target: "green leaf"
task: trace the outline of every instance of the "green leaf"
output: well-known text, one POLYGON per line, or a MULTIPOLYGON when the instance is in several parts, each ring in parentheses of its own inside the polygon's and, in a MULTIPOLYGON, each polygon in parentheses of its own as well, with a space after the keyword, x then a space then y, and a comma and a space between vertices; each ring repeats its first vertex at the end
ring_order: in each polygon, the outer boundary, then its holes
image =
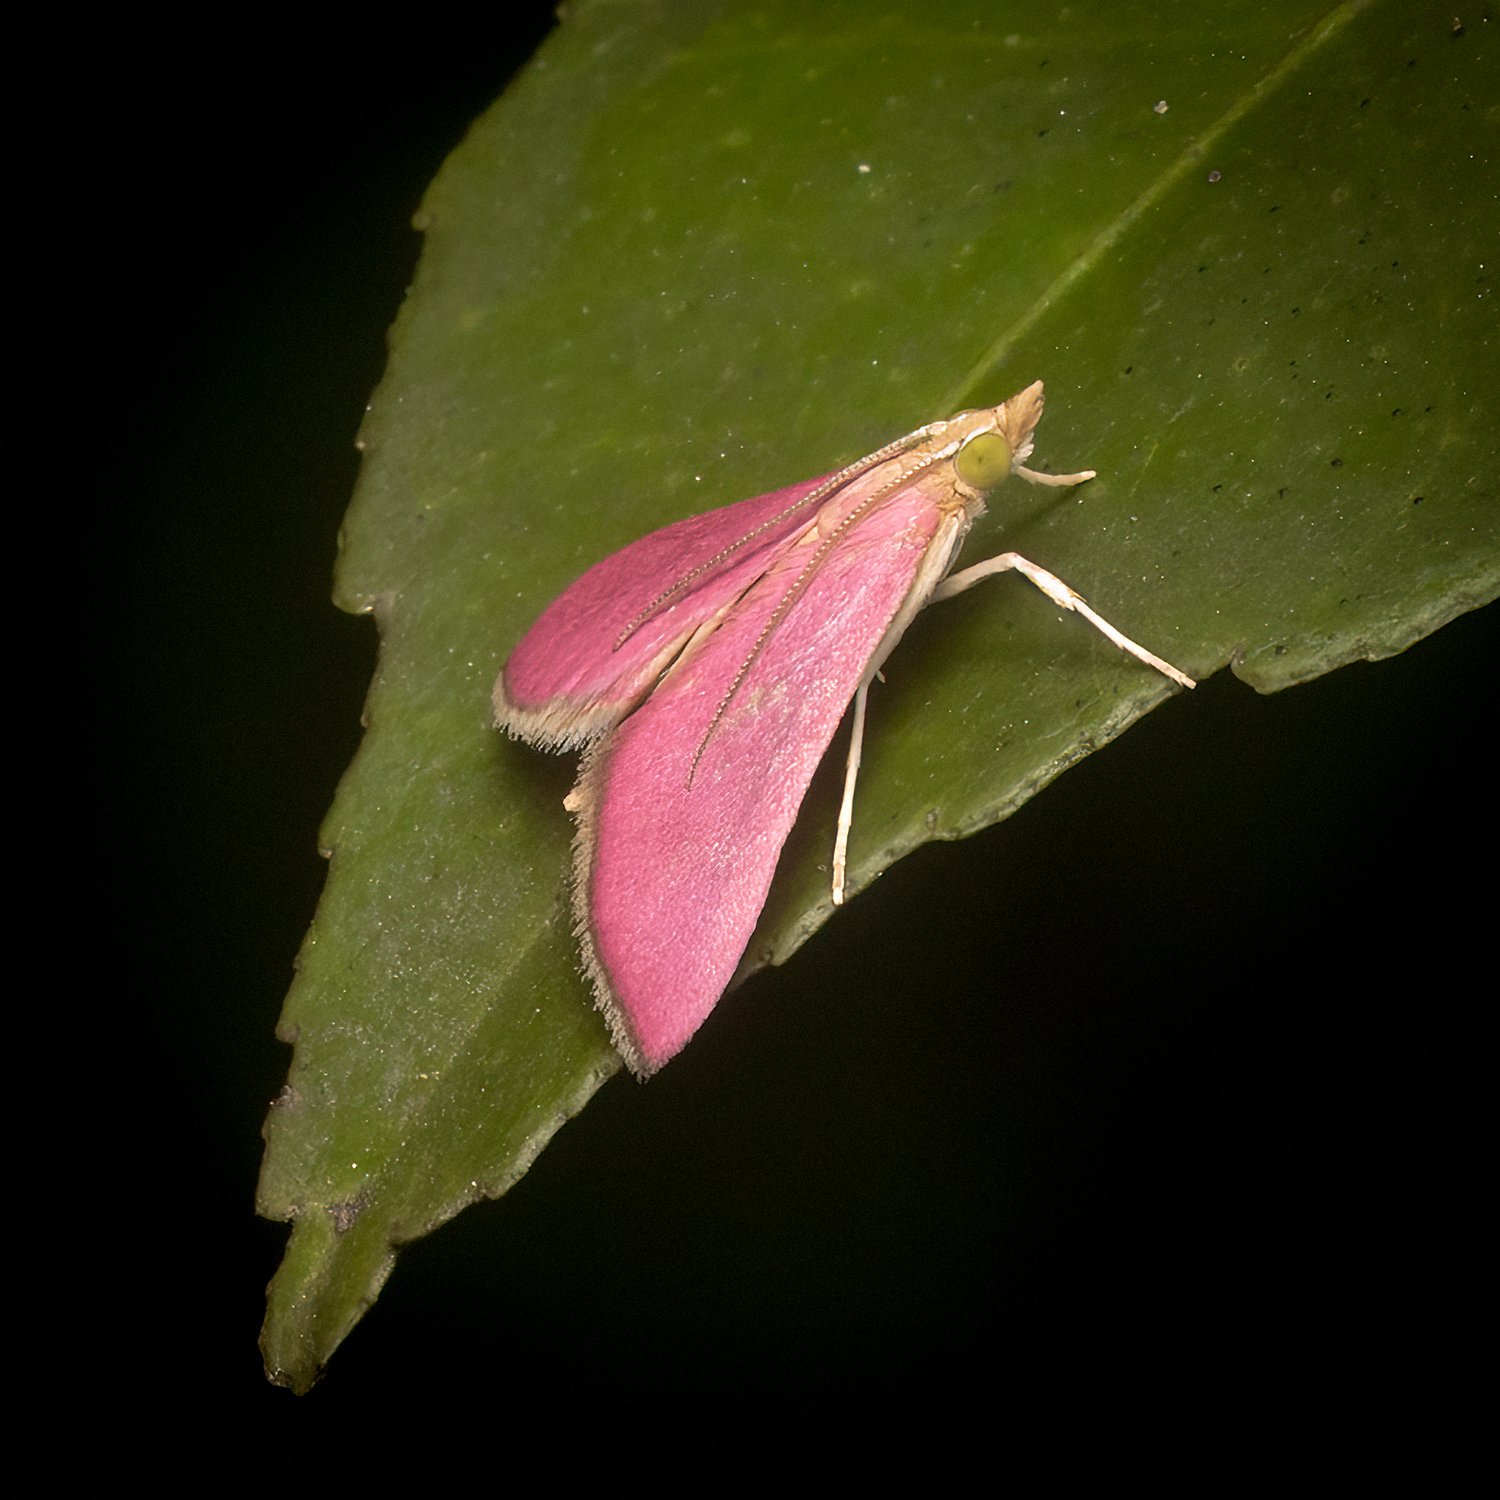
MULTIPOLYGON (((1011 547, 1060 573, 1126 632, 1200 678, 1225 665, 1265 692, 1404 647, 1500 590, 1492 438, 1479 401, 1498 373, 1487 278, 1493 208, 1476 180, 1494 140, 1477 38, 1397 4, 1150 7, 1099 0, 998 20, 994 4, 580 3, 444 168, 423 206, 424 255, 363 434, 365 464, 342 542, 337 602, 377 616, 382 640, 365 741, 323 829, 331 872, 281 1024, 296 1054, 269 1123, 260 1212, 294 1222, 262 1340, 271 1376, 303 1390, 378 1293, 399 1246, 515 1182, 555 1130, 618 1068, 577 967, 567 896, 571 762, 507 742, 489 727, 489 687, 507 651, 542 606, 588 564, 658 524, 825 471, 926 420, 1002 399, 1040 375, 1051 397, 1033 462, 1101 477, 1061 495, 1004 487, 968 544, 968 561, 1011 547)), ((1168 695, 1166 685, 1014 579, 984 586, 922 616, 876 688, 851 854, 855 888, 918 844, 990 825, 1168 695)), ((828 916, 827 871, 839 778, 816 779, 746 963, 780 963, 828 916)))

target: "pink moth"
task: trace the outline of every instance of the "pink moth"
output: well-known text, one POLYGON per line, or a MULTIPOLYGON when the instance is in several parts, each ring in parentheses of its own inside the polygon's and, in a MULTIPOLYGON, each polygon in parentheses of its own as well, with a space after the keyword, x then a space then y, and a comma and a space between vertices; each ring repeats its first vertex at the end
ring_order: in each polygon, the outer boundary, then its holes
POLYGON ((648 535, 594 565, 548 606, 515 649, 494 687, 496 723, 517 737, 550 749, 587 748, 568 807, 577 817, 574 896, 577 927, 597 1000, 626 1063, 643 1079, 678 1052, 704 1020, 735 973, 766 899, 776 864, 811 778, 852 698, 853 731, 833 861, 832 901, 844 897, 846 851, 869 685, 918 611, 993 574, 1019 571, 1060 606, 1082 614, 1120 648, 1187 688, 1193 680, 1116 631, 1055 575, 1010 551, 950 575, 965 534, 984 509, 984 494, 1012 472, 1038 484, 1070 486, 1094 474, 1049 475, 1024 468, 1044 403, 1040 381, 1002 403, 923 426, 832 474, 683 520, 648 535))

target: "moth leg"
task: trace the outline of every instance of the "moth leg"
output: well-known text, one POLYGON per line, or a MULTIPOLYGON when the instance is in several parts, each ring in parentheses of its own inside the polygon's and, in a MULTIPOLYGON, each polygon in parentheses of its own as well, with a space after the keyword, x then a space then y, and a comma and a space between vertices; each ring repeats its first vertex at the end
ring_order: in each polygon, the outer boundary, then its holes
POLYGON ((847 846, 851 828, 855 787, 861 761, 869 679, 862 681, 855 694, 852 735, 846 769, 846 776, 838 821, 832 871, 832 901, 835 906, 842 905, 844 898, 847 846))
POLYGON ((1060 475, 1032 470, 1018 465, 1013 471, 1032 484, 1055 487, 1069 487, 1096 478, 1096 471, 1088 470, 1066 475, 1060 475))
POLYGON ((1008 571, 1016 571, 1029 580, 1060 607, 1079 613, 1115 645, 1184 687, 1191 688, 1196 685, 1193 679, 1124 635, 1095 612, 1078 593, 1054 574, 1014 552, 1008 552, 979 563, 950 576, 938 585, 931 596, 931 602, 953 597, 989 576, 1008 571))

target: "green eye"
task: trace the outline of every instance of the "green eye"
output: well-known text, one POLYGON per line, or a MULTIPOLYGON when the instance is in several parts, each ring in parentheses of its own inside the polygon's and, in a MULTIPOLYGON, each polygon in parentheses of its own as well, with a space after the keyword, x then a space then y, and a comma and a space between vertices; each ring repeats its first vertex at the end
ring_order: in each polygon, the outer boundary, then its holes
POLYGON ((960 448, 953 459, 956 472, 964 483, 977 490, 984 491, 994 488, 1012 472, 1012 454, 1009 444, 996 432, 976 434, 960 448))

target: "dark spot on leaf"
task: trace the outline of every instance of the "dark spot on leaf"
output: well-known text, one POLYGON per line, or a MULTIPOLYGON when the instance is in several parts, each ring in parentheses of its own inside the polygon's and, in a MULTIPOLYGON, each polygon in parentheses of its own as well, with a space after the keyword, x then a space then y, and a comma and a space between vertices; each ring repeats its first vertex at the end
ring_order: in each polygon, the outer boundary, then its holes
POLYGON ((1418 505, 1422 503, 1425 496, 1419 495, 1412 499, 1410 503, 1414 505, 1418 505))
POLYGON ((1330 466, 1335 469, 1342 468, 1344 463, 1343 459, 1340 457, 1335 457, 1330 462, 1330 466))
POLYGON ((336 1233, 342 1235, 352 1228, 365 1207, 365 1197, 361 1194, 349 1199, 329 1205, 327 1210, 333 1222, 336 1233))

